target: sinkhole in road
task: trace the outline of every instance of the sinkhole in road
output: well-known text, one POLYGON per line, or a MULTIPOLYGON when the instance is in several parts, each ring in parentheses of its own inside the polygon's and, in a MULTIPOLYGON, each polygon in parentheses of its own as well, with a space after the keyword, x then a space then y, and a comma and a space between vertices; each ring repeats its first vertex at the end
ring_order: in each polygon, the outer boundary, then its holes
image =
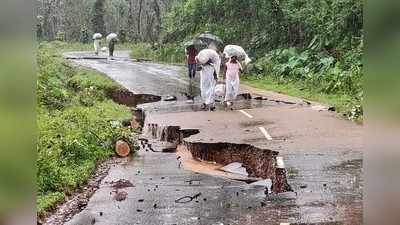
POLYGON ((155 123, 147 123, 143 129, 142 136, 146 139, 162 142, 166 142, 173 143, 177 148, 186 149, 194 160, 213 162, 220 165, 227 165, 234 162, 242 163, 248 174, 248 180, 271 179, 272 185, 270 192, 277 193, 292 191, 292 187, 288 184, 286 176, 286 169, 279 167, 277 160, 278 152, 272 150, 259 148, 248 144, 227 143, 221 142, 212 143, 202 142, 196 142, 188 140, 187 138, 193 135, 199 134, 200 131, 196 129, 183 129, 179 126, 174 126, 162 125, 155 123))

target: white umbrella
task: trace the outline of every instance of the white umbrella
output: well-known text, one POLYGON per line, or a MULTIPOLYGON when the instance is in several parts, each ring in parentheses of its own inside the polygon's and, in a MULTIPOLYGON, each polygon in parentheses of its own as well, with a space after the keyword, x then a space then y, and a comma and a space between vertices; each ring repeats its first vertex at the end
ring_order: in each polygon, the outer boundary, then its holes
POLYGON ((110 33, 106 38, 106 39, 108 42, 112 40, 113 39, 117 38, 118 35, 115 33, 110 33))
POLYGON ((93 36, 94 41, 96 39, 101 39, 102 38, 102 34, 98 33, 95 33, 93 36))

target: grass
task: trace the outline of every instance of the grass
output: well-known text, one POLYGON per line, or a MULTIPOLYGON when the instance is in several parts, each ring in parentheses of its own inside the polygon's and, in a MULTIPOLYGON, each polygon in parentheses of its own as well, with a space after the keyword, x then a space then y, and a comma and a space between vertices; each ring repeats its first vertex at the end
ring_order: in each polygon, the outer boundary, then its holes
MULTIPOLYGON (((117 83, 104 75, 92 70, 72 67, 62 58, 60 50, 66 48, 60 48, 60 43, 42 43, 39 47, 37 59, 38 63, 37 110, 37 125, 38 129, 37 152, 37 169, 36 173, 37 181, 37 210, 39 215, 54 208, 56 204, 63 201, 67 195, 80 186, 85 184, 95 169, 96 165, 114 154, 115 141, 123 139, 128 142, 132 149, 136 149, 136 137, 133 130, 123 127, 121 121, 132 117, 130 110, 127 106, 117 104, 107 97, 108 91, 122 89, 117 83)), ((84 47, 73 45, 69 48, 84 47)), ((64 42, 62 46, 69 47, 64 42)))
POLYGON ((273 91, 291 96, 298 97, 308 100, 317 102, 329 105, 335 107, 337 112, 341 113, 345 113, 352 109, 351 108, 350 104, 353 99, 349 96, 338 94, 327 94, 319 93, 308 88, 304 87, 304 84, 300 82, 294 82, 296 81, 282 83, 278 81, 272 77, 265 76, 260 79, 255 76, 246 76, 242 78, 242 83, 256 88, 273 91))

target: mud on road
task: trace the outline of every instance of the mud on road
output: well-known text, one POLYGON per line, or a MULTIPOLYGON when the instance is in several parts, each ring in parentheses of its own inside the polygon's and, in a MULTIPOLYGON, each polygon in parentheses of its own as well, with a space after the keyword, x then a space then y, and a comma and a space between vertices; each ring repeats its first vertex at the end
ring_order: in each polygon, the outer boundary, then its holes
POLYGON ((121 51, 115 60, 96 59, 86 60, 82 59, 74 60, 77 64, 99 70, 126 87, 131 92, 115 96, 116 100, 133 107, 136 123, 142 127, 141 149, 133 159, 122 164, 112 167, 88 203, 85 209, 65 224, 80 224, 83 220, 100 224, 180 224, 246 224, 250 225, 287 223, 294 224, 362 224, 362 190, 363 186, 362 167, 362 127, 342 119, 332 112, 315 107, 298 99, 272 93, 259 92, 247 87, 241 87, 242 95, 232 110, 227 111, 220 105, 214 113, 201 111, 198 96, 193 103, 186 102, 187 80, 184 67, 130 61, 121 51), (233 162, 241 162, 249 175, 246 179, 218 170, 223 166, 233 162), (266 191, 266 187, 249 185, 252 179, 270 179, 274 190, 266 191), (122 181, 132 184, 118 189, 119 198, 110 183, 122 181), (276 156, 283 157, 286 169, 284 174, 277 166, 276 156), (166 96, 175 96, 177 100, 165 101, 166 96))

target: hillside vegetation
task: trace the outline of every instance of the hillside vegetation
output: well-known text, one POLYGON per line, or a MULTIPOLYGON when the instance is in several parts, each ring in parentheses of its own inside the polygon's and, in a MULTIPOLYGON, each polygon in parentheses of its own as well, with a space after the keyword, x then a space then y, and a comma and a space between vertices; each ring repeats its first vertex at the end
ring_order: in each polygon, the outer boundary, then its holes
POLYGON ((256 60, 254 66, 246 78, 248 84, 266 88, 278 90, 285 93, 288 85, 303 92, 303 96, 319 94, 331 96, 329 98, 319 98, 333 104, 350 119, 359 120, 362 116, 362 110, 361 103, 363 98, 362 77, 363 27, 362 0, 323 0, 319 1, 297 0, 251 0, 247 1, 235 0, 216 1, 212 0, 187 0, 175 6, 172 10, 164 19, 164 31, 162 35, 162 43, 181 43, 201 33, 208 31, 221 37, 228 44, 237 44, 243 46, 251 57, 256 60))
POLYGON ((64 60, 53 44, 43 43, 39 47, 37 57, 38 69, 37 80, 37 121, 38 129, 37 152, 37 208, 39 214, 54 207, 56 203, 64 200, 65 196, 87 181, 98 163, 107 158, 113 154, 114 145, 117 140, 122 139, 130 143, 131 147, 135 148, 135 136, 129 128, 123 127, 121 121, 132 117, 129 108, 115 103, 106 96, 107 91, 121 88, 113 81, 99 73, 89 70, 73 67, 64 60))

